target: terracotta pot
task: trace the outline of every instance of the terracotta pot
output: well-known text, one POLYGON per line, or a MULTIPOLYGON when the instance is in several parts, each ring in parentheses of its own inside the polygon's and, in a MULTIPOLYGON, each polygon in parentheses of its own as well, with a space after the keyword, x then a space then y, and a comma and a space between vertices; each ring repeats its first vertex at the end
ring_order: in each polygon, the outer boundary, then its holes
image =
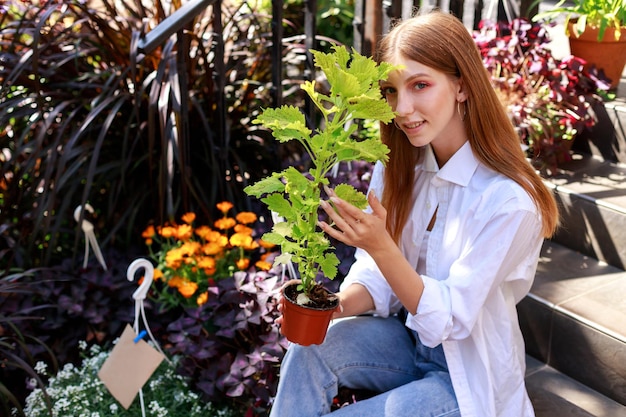
POLYGON ((332 316, 337 304, 326 309, 321 309, 304 306, 298 304, 285 295, 285 290, 287 287, 283 289, 283 294, 285 301, 282 313, 283 314, 282 333, 291 342, 306 346, 314 344, 321 344, 324 340, 332 316))
POLYGON ((568 28, 570 48, 571 54, 585 60, 590 64, 594 64, 599 69, 603 69, 606 76, 611 79, 611 88, 614 89, 619 85, 620 79, 626 64, 626 27, 622 28, 620 40, 615 41, 615 28, 607 28, 604 34, 602 41, 597 41, 598 33, 598 29, 587 26, 584 32, 577 36, 574 26, 575 22, 571 21, 568 28))

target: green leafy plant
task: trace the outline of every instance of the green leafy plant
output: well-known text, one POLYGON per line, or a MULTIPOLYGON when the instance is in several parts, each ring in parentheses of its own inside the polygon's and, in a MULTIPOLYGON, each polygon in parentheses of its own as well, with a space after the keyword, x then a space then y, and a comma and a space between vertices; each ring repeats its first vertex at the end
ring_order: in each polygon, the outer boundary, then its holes
MULTIPOLYGON (((320 272, 330 280, 336 276, 339 261, 327 236, 317 228, 318 212, 323 187, 329 184, 327 175, 337 163, 358 160, 387 162, 388 148, 376 137, 357 141, 353 136, 358 126, 352 122, 356 119, 373 119, 388 123, 393 119, 395 113, 381 95, 379 84, 394 67, 384 62, 378 65, 373 60, 354 51, 350 53, 346 47, 334 45, 332 53, 312 51, 316 65, 324 74, 330 86, 330 91, 327 95, 316 91, 316 81, 305 82, 302 87, 322 115, 322 127, 314 132, 308 127, 303 113, 294 106, 266 109, 254 122, 268 128, 279 142, 298 141, 311 159, 311 167, 306 174, 293 167, 288 167, 282 171, 272 174, 243 190, 247 193, 260 199, 272 210, 285 220, 274 224, 272 231, 263 235, 263 239, 280 246, 283 253, 277 257, 277 263, 286 264, 292 262, 298 266, 301 281, 298 289, 309 295, 317 283, 317 276, 320 272)), ((366 207, 366 196, 348 184, 338 184, 334 191, 341 198, 359 207, 366 207)))
MULTIPOLYGON (((568 24, 570 20, 577 19, 574 27, 578 35, 585 31, 586 26, 594 27, 598 29, 598 41, 602 40, 605 32, 607 28, 612 27, 615 29, 615 39, 620 40, 622 28, 626 31, 626 0, 560 0, 554 7, 546 11, 539 13, 533 18, 535 21, 548 18, 554 18, 565 15, 565 27, 567 32, 569 26, 568 24)), ((540 2, 536 0, 535 5, 540 2)))

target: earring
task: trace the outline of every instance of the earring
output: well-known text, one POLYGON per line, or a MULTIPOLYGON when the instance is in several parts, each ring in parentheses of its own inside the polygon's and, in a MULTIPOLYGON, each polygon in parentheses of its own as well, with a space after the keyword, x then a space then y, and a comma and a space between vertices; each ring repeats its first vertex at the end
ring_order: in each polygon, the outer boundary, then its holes
POLYGON ((459 115, 462 121, 464 121, 467 111, 466 105, 463 106, 463 113, 461 114, 460 106, 461 102, 459 101, 457 101, 457 112, 459 115))

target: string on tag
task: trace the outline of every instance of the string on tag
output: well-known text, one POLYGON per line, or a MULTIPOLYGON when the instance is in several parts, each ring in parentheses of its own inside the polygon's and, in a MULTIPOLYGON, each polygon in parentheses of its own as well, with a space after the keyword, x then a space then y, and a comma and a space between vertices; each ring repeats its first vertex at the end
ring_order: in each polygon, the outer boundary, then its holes
MULTIPOLYGON (((105 261, 98 244, 94 231, 94 227, 92 223, 84 218, 83 211, 83 206, 80 205, 76 207, 74 214, 75 222, 81 222, 81 228, 85 235, 85 251, 83 264, 83 268, 87 268, 90 246, 91 246, 98 261, 106 272, 107 268, 105 261)), ((93 214, 95 209, 89 204, 85 204, 84 209, 93 214)))

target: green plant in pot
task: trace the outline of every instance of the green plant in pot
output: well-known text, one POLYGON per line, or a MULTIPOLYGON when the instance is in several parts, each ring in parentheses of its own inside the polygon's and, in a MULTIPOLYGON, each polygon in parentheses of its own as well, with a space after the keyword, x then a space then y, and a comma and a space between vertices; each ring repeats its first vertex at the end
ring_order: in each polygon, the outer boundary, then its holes
POLYGON ((613 89, 617 88, 626 62, 626 0, 560 0, 553 8, 539 13, 534 17, 534 21, 545 20, 552 20, 564 17, 564 28, 569 40, 571 54, 581 58, 603 70, 608 78, 612 80, 611 85, 613 89))
MULTIPOLYGON (((311 158, 311 167, 305 174, 292 166, 272 174, 245 189, 246 193, 259 199, 285 221, 275 223, 271 231, 264 234, 263 239, 281 247, 281 254, 275 261, 284 265, 291 262, 298 267, 299 281, 282 289, 287 304, 283 316, 282 331, 289 340, 303 345, 322 342, 333 311, 337 306, 338 300, 324 288, 319 279, 321 275, 331 280, 335 278, 339 261, 330 240, 317 226, 318 212, 323 190, 329 183, 327 175, 337 163, 355 161, 387 161, 388 148, 377 137, 360 140, 354 137, 358 127, 354 120, 377 120, 387 123, 393 121, 394 113, 381 94, 379 84, 395 67, 385 62, 378 64, 370 58, 361 55, 342 46, 334 46, 331 53, 312 51, 316 67, 322 71, 330 87, 328 95, 316 91, 316 81, 306 81, 302 87, 321 114, 321 127, 314 131, 308 128, 304 114, 294 106, 266 109, 254 122, 271 130, 274 137, 281 142, 298 141, 311 158), (299 305, 299 310, 305 310, 308 317, 323 315, 319 335, 311 341, 303 338, 313 333, 313 323, 295 324, 288 310, 291 303, 299 305), (291 329, 302 330, 298 336, 290 333, 291 329)), ((364 209, 367 204, 366 196, 348 184, 338 184, 334 190, 337 196, 364 209)))

